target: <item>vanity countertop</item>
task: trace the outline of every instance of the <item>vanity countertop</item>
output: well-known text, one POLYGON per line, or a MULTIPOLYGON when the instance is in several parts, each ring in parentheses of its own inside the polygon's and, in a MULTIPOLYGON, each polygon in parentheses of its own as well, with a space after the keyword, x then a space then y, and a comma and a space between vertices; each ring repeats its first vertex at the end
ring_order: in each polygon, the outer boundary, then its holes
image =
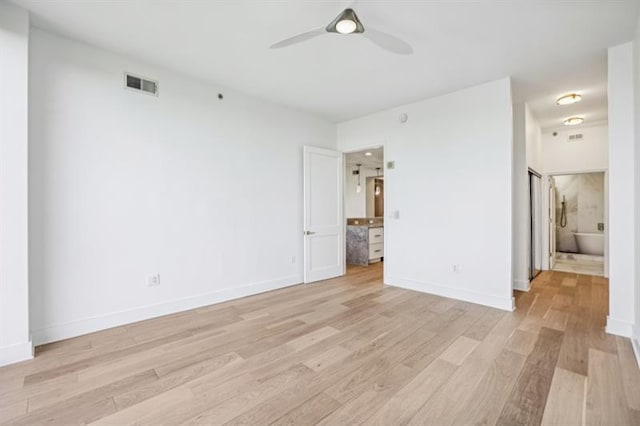
POLYGON ((377 218, 347 218, 347 226, 361 226, 371 228, 378 228, 384 226, 382 216, 377 218))

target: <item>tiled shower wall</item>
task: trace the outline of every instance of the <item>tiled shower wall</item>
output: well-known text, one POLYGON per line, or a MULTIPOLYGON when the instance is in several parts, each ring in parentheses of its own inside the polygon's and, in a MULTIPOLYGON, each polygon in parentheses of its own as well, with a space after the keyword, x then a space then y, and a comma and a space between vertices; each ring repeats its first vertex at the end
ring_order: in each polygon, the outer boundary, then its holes
POLYGON ((577 245, 573 233, 580 232, 598 233, 603 231, 598 231, 598 223, 604 223, 604 172, 557 176, 554 177, 556 188, 556 251, 577 253, 577 245), (561 211, 563 196, 565 196, 567 224, 564 228, 560 227, 561 211))

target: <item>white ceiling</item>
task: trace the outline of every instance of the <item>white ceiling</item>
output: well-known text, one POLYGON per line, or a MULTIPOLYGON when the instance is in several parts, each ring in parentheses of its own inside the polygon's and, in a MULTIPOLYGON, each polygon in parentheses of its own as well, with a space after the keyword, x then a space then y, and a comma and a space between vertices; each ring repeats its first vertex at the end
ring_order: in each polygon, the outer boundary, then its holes
MULTIPOLYGON (((321 115, 336 122, 511 75, 514 79, 514 92, 517 102, 600 85, 606 80, 606 48, 631 39, 640 6, 639 0, 565 1, 530 0, 526 1, 360 1, 356 9, 365 27, 369 25, 401 37, 413 45, 415 54, 402 57, 385 51, 358 35, 344 36, 329 34, 280 50, 267 49, 273 42, 328 23, 350 2, 346 1, 276 1, 252 0, 205 1, 133 0, 126 1, 30 0, 12 0, 31 11, 34 25, 111 50, 129 55, 265 99, 321 115)), ((545 115, 541 106, 535 115, 545 115)))
POLYGON ((384 171, 383 164, 383 148, 378 148, 350 153, 345 154, 345 161, 347 165, 355 167, 356 164, 361 164, 363 168, 371 169, 374 170, 379 167, 381 169, 380 174, 382 175, 384 171), (368 156, 365 154, 369 151, 372 155, 368 156))
POLYGON ((575 116, 580 116, 585 119, 584 124, 571 127, 576 128, 598 124, 606 124, 608 116, 607 101, 607 83, 605 77, 601 82, 595 83, 585 83, 581 84, 577 82, 572 83, 564 86, 555 91, 550 91, 527 102, 531 108, 542 129, 548 131, 561 129, 565 127, 563 123, 565 119, 575 116), (558 106, 556 102, 557 98, 568 93, 577 93, 582 95, 582 100, 574 104, 558 106))

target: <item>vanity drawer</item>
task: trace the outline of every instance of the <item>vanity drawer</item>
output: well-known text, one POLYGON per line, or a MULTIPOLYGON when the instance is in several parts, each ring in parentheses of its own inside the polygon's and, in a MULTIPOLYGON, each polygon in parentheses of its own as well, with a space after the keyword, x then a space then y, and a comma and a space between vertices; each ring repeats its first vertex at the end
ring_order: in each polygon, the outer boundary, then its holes
POLYGON ((382 243, 384 240, 384 234, 383 229, 384 228, 381 227, 377 228, 370 228, 369 231, 369 244, 382 243))
POLYGON ((377 243, 375 244, 369 244, 369 259, 376 259, 380 258, 384 256, 383 243, 377 243))

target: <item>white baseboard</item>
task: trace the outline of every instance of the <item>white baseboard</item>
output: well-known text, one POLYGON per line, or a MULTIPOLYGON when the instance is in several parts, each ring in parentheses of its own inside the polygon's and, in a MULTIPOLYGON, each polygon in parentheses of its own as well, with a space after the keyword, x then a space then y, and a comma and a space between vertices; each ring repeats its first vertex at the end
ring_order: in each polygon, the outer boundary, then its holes
POLYGON ((385 284, 388 285, 437 295, 445 297, 483 305, 499 309, 510 311, 514 311, 514 301, 513 297, 507 297, 503 298, 450 287, 444 285, 424 282, 414 280, 395 277, 390 276, 385 284))
POLYGON ((531 289, 531 284, 529 280, 513 280, 513 289, 515 290, 527 292, 531 289))
POLYGON ((632 338, 631 341, 634 352, 636 359, 638 367, 640 368, 640 342, 639 338, 632 338))
POLYGON ((636 324, 632 327, 633 331, 633 334, 631 338, 631 342, 634 353, 638 367, 640 368, 640 324, 636 324))
POLYGON ((12 345, 0 347, 0 366, 3 366, 23 361, 28 360, 33 358, 33 345, 31 339, 29 341, 12 345))
POLYGON ((33 343, 37 345, 57 341, 139 321, 210 305, 257 294, 282 288, 302 283, 303 277, 296 275, 273 280, 255 283, 235 288, 230 288, 152 305, 143 306, 138 308, 82 319, 67 323, 53 325, 33 331, 33 343))
POLYGON ((607 316, 607 322, 605 330, 607 333, 625 337, 631 338, 633 334, 633 325, 631 322, 620 320, 607 316))

